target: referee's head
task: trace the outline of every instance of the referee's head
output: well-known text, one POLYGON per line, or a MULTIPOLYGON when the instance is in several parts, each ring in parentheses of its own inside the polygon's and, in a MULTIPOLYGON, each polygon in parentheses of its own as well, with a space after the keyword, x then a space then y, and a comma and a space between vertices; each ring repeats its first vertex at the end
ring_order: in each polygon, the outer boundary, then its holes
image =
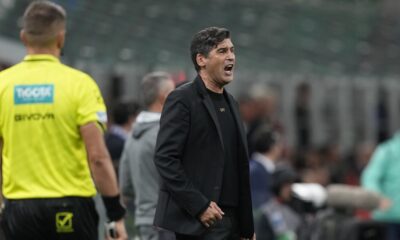
POLYGON ((56 48, 61 50, 64 44, 66 25, 66 11, 59 5, 49 1, 33 1, 24 12, 22 29, 20 35, 21 38, 26 47, 31 48, 41 49, 56 48))

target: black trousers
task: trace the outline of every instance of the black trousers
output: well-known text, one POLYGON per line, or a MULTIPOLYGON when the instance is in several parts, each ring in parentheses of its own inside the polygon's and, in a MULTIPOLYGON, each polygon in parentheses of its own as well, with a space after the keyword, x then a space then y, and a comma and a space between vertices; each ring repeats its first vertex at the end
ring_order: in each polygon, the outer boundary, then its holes
POLYGON ((98 215, 96 211, 94 202, 92 198, 70 197, 65 198, 41 199, 6 200, 3 218, 1 224, 7 240, 98 240, 98 215))
POLYGON ((239 233, 237 212, 235 208, 222 208, 225 214, 222 220, 218 220, 215 224, 209 227, 202 235, 198 236, 193 236, 176 233, 176 240, 240 240, 240 236, 239 233))

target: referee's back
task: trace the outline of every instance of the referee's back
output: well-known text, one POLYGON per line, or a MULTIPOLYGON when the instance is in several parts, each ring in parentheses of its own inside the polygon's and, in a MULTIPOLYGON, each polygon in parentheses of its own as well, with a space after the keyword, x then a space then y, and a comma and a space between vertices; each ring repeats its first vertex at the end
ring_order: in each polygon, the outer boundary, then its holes
POLYGON ((84 144, 77 127, 92 121, 105 121, 105 107, 98 88, 92 79, 84 73, 61 64, 56 57, 49 55, 28 55, 22 62, 0 73, 0 133, 4 141, 3 152, 3 194, 8 199, 47 198, 70 196, 83 196, 87 197, 95 195, 95 190, 88 165, 84 144))

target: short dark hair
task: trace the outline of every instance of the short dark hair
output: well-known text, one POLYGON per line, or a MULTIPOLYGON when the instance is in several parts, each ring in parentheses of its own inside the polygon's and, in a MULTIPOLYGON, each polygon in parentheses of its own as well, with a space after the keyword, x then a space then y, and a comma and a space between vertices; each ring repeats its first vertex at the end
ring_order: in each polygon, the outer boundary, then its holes
POLYGON ((271 179, 271 191, 277 196, 279 196, 280 192, 284 186, 284 185, 289 184, 295 183, 298 179, 298 175, 297 174, 291 166, 287 165, 278 165, 272 174, 271 179))
POLYGON ((225 39, 230 38, 230 32, 226 28, 214 27, 209 27, 202 30, 195 34, 191 42, 190 50, 191 52, 191 58, 197 72, 200 70, 200 66, 197 64, 196 57, 198 53, 207 57, 210 51, 214 48, 225 39))
POLYGON ((129 122, 130 117, 135 116, 139 113, 140 107, 140 105, 135 101, 120 101, 116 103, 111 112, 112 116, 113 122, 118 125, 122 125, 129 122))
POLYGON ((279 134, 272 129, 268 126, 262 126, 258 127, 252 139, 251 140, 253 144, 254 148, 255 151, 261 153, 265 153, 270 151, 274 145, 278 142, 279 138, 279 134))
POLYGON ((29 43, 35 46, 41 46, 39 47, 47 46, 56 40, 56 36, 60 31, 65 29, 66 17, 66 13, 64 9, 59 5, 55 3, 48 1, 34 1, 29 5, 25 11, 23 18, 23 24, 22 28, 26 36, 29 43))
POLYGON ((163 85, 166 80, 170 80, 172 81, 171 75, 165 72, 153 72, 144 76, 144 77, 141 83, 141 98, 143 106, 147 109, 150 105, 154 103, 158 97, 163 87, 163 85))

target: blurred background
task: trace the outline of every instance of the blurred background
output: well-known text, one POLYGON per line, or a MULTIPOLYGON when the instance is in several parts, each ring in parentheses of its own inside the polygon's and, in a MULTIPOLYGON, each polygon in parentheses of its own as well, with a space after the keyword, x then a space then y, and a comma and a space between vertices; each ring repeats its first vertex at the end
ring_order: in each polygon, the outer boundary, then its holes
MULTIPOLYGON (((299 127, 305 132, 308 143, 314 145, 337 144, 341 151, 350 151, 357 143, 380 141, 393 133, 400 124, 399 94, 400 86, 397 78, 400 73, 398 66, 400 58, 400 27, 399 22, 400 2, 395 0, 288 0, 284 1, 270 0, 203 0, 177 1, 121 0, 115 1, 59 0, 54 1, 64 6, 68 13, 68 35, 62 62, 88 72, 99 84, 108 104, 123 98, 134 98, 137 94, 137 87, 143 74, 153 70, 165 70, 172 73, 177 82, 192 79, 195 75, 189 55, 189 44, 194 33, 207 26, 224 26, 231 30, 237 53, 237 64, 235 81, 229 87, 236 97, 248 95, 269 98, 269 115, 282 124, 289 146, 296 146, 299 142, 299 127), (304 108, 301 124, 310 126, 299 126, 296 118, 296 102, 304 108), (303 104, 297 100, 300 91, 307 96, 303 104)), ((0 0, 0 67, 4 68, 21 60, 25 53, 19 39, 20 17, 30 0, 0 0)))
MULTIPOLYGON (((376 145, 392 136, 400 126, 400 23, 400 1, 396 0, 169 0, 163 1, 143 0, 57 0, 68 12, 67 38, 62 62, 89 73, 98 83, 110 109, 116 102, 126 99, 135 100, 138 95, 138 87, 142 77, 150 71, 161 70, 171 73, 177 84, 193 79, 196 73, 190 59, 189 45, 194 32, 209 26, 222 26, 230 29, 236 49, 236 60, 235 81, 227 87, 239 101, 243 119, 249 130, 254 122, 261 121, 267 123, 284 136, 285 148, 283 158, 291 163, 301 175, 304 182, 316 182, 325 186, 331 183, 359 184, 360 173, 367 164, 376 145)), ((26 0, 0 0, 0 71, 18 62, 25 56, 25 51, 19 40, 20 21, 24 10, 30 1, 26 0)))

